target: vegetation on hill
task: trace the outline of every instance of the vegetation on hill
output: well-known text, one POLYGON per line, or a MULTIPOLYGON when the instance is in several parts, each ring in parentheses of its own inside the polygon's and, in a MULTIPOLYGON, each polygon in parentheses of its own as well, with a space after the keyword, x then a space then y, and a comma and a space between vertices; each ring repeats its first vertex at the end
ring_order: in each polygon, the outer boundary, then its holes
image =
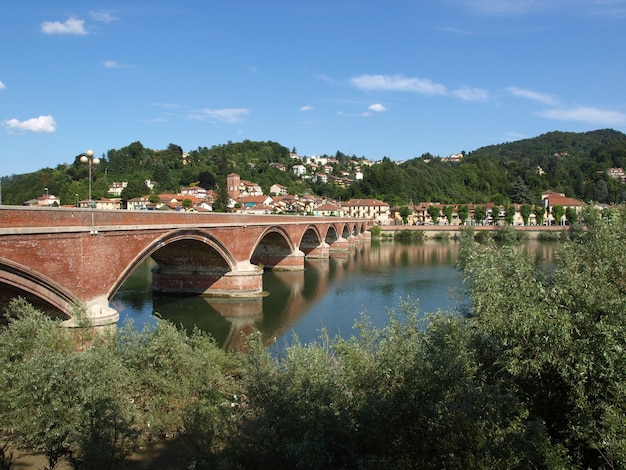
MULTIPOLYGON (((582 133, 552 132, 530 139, 481 148, 466 154, 458 163, 428 154, 400 163, 386 158, 374 165, 365 165, 363 157, 349 156, 337 151, 332 175, 339 177, 351 172, 359 165, 365 177, 346 188, 299 178, 290 169, 301 161, 291 159, 289 149, 277 143, 248 141, 203 147, 185 153, 179 145, 171 144, 164 150, 148 149, 138 141, 120 149, 112 149, 102 155, 100 164, 93 168, 93 198, 106 197, 109 185, 116 181, 126 181, 136 187, 146 180, 155 182, 154 193, 176 193, 182 187, 199 182, 204 188, 224 187, 226 175, 236 171, 242 179, 258 183, 267 195, 271 185, 278 183, 286 187, 291 194, 313 193, 341 200, 352 198, 378 198, 393 205, 405 205, 411 202, 470 203, 496 202, 501 205, 512 203, 539 203, 541 192, 550 189, 582 200, 606 203, 619 203, 626 200, 626 185, 607 175, 606 170, 613 167, 626 168, 626 134, 609 129, 582 133)), ((43 195, 45 190, 61 198, 61 204, 74 204, 77 197, 82 200, 88 197, 87 169, 76 156, 73 162, 27 174, 2 177, 3 203, 18 205, 43 195)))
MULTIPOLYGON (((249 354, 228 354, 198 330, 188 336, 165 321, 139 332, 129 324, 109 336, 91 336, 89 330, 68 331, 17 299, 9 310, 16 317, 0 334, 0 437, 28 452, 41 452, 47 457, 50 469, 66 458, 74 468, 113 468, 147 440, 163 440, 168 451, 154 456, 153 468, 423 468, 506 469, 619 468, 626 467, 626 357, 625 212, 609 223, 593 209, 584 213, 587 231, 572 230, 556 256, 556 269, 546 274, 521 246, 474 242, 471 230, 463 236, 461 263, 471 301, 465 316, 443 311, 424 317, 412 302, 402 303, 402 311, 391 311, 388 326, 375 329, 363 318, 352 338, 330 338, 323 334, 314 344, 295 344, 276 354, 252 340, 249 354), (173 453, 174 445, 184 452, 173 453)), ((0 449, 0 462, 10 460, 6 447, 0 449)))

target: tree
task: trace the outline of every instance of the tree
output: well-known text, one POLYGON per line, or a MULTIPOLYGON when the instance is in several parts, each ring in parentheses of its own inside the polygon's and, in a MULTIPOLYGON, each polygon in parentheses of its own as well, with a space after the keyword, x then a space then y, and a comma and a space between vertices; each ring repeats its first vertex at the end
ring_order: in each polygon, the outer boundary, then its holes
POLYGON ((513 183, 510 195, 511 202, 519 204, 526 204, 531 202, 532 198, 528 188, 521 177, 518 177, 513 183))
POLYGON ((536 217, 536 220, 538 225, 542 225, 545 215, 545 207, 542 205, 535 205, 533 211, 536 217))
POLYGON ((188 211, 193 206, 193 202, 192 200, 188 198, 184 198, 182 201, 182 206, 185 211, 188 211))
POLYGON ((516 208, 512 205, 508 205, 505 209, 505 221, 508 225, 512 225, 513 223, 516 212, 516 208))
POLYGON ((150 191, 143 180, 134 179, 128 182, 128 185, 122 190, 121 197, 123 200, 128 201, 135 198, 140 197, 147 195, 150 191))
POLYGON ((487 211, 486 206, 482 205, 479 205, 475 207, 474 214, 474 218, 477 224, 482 225, 484 222, 487 216, 487 211))
POLYGON ((230 202, 230 198, 227 187, 225 179, 217 185, 218 190, 216 195, 216 199, 213 202, 213 211, 218 212, 224 212, 228 211, 228 206, 230 202))
POLYGON ((322 332, 319 341, 306 345, 294 344, 278 357, 256 346, 247 357, 243 378, 249 399, 238 430, 229 440, 223 462, 226 467, 241 468, 502 468, 545 467, 554 460, 545 428, 535 417, 528 417, 526 409, 514 396, 485 382, 472 346, 475 338, 460 316, 434 315, 425 320, 413 303, 402 302, 402 312, 390 311, 388 325, 380 329, 374 328, 364 316, 357 324, 359 334, 348 339, 331 340, 322 332))
POLYGON ((439 223, 438 222, 440 214, 440 209, 439 207, 434 205, 430 205, 427 210, 430 217, 432 221, 435 225, 439 223))
POLYGON ((571 225, 578 222, 578 214, 577 210, 573 207, 567 207, 565 210, 565 214, 566 220, 569 225, 571 225))
POLYGON ((608 198, 609 193, 606 181, 602 179, 596 181, 595 186, 595 196, 597 201, 603 203, 608 202, 607 198, 608 198))
POLYGON ((479 245, 464 239, 460 258, 472 302, 471 323, 478 341, 477 356, 485 373, 504 389, 513 391, 527 409, 530 416, 535 416, 543 422, 555 447, 565 454, 571 468, 623 468, 626 464, 626 425, 624 421, 626 380, 623 371, 626 366, 626 336, 622 333, 626 320, 626 291, 623 284, 626 253, 623 248, 626 220, 621 219, 616 227, 600 219, 596 211, 588 210, 582 216, 588 231, 575 232, 559 251, 555 260, 556 268, 551 276, 546 276, 531 257, 522 250, 511 246, 499 247, 494 244, 479 245))
POLYGON ((497 204, 496 204, 492 207, 491 211, 492 225, 497 225, 500 219, 500 213, 501 207, 497 204))
MULTIPOLYGON (((8 379, 8 389, 2 384, 1 422, 11 424, 2 426, 2 431, 10 436, 12 442, 28 452, 44 454, 48 461, 48 468, 53 470, 63 457, 70 457, 76 467, 107 468, 123 459, 134 447, 138 433, 134 425, 134 407, 132 400, 131 376, 126 373, 118 359, 114 357, 116 347, 108 347, 106 343, 98 340, 98 350, 78 351, 80 336, 71 335, 57 323, 21 300, 12 301, 10 311, 16 316, 1 334, 0 354, 3 376, 8 379)), ((90 342, 95 339, 88 333, 90 342)))
POLYGON ((402 206, 399 210, 399 213, 402 219, 404 225, 408 225, 408 218, 411 214, 412 211, 406 206, 402 206))
POLYGON ((458 215, 461 225, 464 225, 469 215, 469 208, 467 205, 463 204, 459 206, 458 205, 457 211, 458 215))
POLYGON ((216 182, 215 176, 210 172, 204 171, 199 173, 198 178, 199 182, 199 186, 207 190, 214 189, 216 182))
POLYGON ((523 204, 520 208, 520 214, 523 220, 524 225, 528 225, 529 223, 529 219, 532 212, 532 206, 529 204, 523 204))
POLYGON ((552 208, 551 213, 554 219, 555 224, 559 225, 562 223, 562 219, 565 213, 565 208, 561 205, 554 205, 552 208))
POLYGON ((454 207, 449 205, 444 207, 443 211, 449 225, 450 223, 451 225, 454 212, 454 207))

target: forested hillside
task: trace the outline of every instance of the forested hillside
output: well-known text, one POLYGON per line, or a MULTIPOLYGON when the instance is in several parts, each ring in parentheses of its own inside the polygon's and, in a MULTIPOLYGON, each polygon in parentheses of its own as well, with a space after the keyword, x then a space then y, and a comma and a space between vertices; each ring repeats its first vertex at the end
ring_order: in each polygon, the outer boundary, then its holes
MULTIPOLYGON (((552 132, 534 138, 480 148, 464 155, 458 163, 428 154, 400 163, 387 158, 371 166, 365 164, 366 157, 349 156, 338 150, 334 156, 337 161, 332 170, 335 176, 350 174, 359 165, 365 178, 345 188, 298 178, 291 170, 293 165, 303 163, 291 158, 289 149, 276 142, 243 141, 198 148, 185 153, 179 145, 171 144, 165 149, 157 150, 146 148, 139 142, 102 154, 100 164, 94 168, 93 198, 106 197, 109 185, 116 181, 129 181, 129 187, 122 196, 126 199, 149 192, 142 182, 148 179, 156 183, 155 193, 176 193, 183 187, 197 182, 208 190, 223 185, 227 174, 235 171, 243 179, 258 183, 267 195, 272 184, 283 184, 291 194, 313 193, 343 200, 354 197, 381 199, 393 205, 422 202, 461 203, 537 203, 543 190, 550 189, 587 201, 618 203, 626 200, 626 186, 606 173, 607 168, 626 167, 626 134, 608 129, 582 133, 552 132)), ((86 199, 88 192, 88 171, 76 155, 74 161, 28 174, 2 177, 3 204, 20 204, 44 194, 44 188, 61 199, 62 204, 72 204, 77 198, 86 199)), ((309 167, 309 176, 315 171, 309 167)))

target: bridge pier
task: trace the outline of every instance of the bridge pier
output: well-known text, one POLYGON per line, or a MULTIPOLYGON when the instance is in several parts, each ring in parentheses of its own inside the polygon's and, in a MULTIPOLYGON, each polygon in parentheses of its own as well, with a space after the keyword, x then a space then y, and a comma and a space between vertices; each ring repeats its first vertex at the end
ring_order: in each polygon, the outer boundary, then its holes
POLYGON ((297 271, 304 270, 304 262, 305 256, 303 252, 297 249, 289 255, 285 256, 280 254, 265 254, 255 258, 255 262, 260 264, 266 269, 289 271, 297 271))
POLYGON ((235 269, 224 273, 214 271, 210 272, 163 269, 161 266, 156 266, 152 272, 152 284, 153 292, 161 294, 188 295, 197 295, 221 297, 253 297, 262 294, 262 269, 247 262, 242 262, 237 265, 235 269))
POLYGON ((329 259, 329 254, 330 248, 328 244, 323 241, 319 246, 313 249, 308 253, 306 255, 306 259, 329 259))
POLYGON ((341 252, 348 251, 350 246, 350 243, 348 239, 341 237, 339 237, 336 241, 331 244, 329 248, 330 252, 341 252))
POLYGON ((73 317, 62 322, 63 326, 70 327, 104 326, 117 323, 119 319, 119 312, 109 306, 108 300, 105 296, 101 296, 86 302, 86 311, 84 317, 73 317))

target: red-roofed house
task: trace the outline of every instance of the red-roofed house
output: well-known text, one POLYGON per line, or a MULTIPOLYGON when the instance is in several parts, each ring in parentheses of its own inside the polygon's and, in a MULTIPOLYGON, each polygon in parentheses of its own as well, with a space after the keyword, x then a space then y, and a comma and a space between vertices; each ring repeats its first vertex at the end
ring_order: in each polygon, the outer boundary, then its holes
POLYGON ((573 198, 567 197, 563 194, 548 190, 542 194, 542 203, 546 210, 546 220, 548 224, 556 223, 560 224, 564 223, 564 219, 556 222, 552 214, 553 207, 558 205, 563 207, 564 209, 573 208, 579 213, 585 205, 583 201, 573 198))

